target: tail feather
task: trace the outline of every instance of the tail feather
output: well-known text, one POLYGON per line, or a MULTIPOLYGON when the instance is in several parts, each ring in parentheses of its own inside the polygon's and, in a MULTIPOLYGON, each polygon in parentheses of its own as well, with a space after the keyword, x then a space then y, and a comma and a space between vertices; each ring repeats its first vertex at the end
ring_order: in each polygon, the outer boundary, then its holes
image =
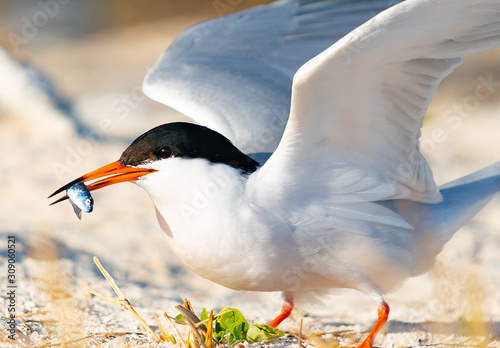
POLYGON ((490 166, 464 177, 439 187, 444 201, 434 204, 426 204, 404 200, 394 201, 395 208, 408 223, 414 227, 414 245, 418 261, 414 271, 414 275, 420 274, 428 270, 433 265, 435 256, 441 251, 443 247, 458 230, 470 220, 489 202, 500 192, 500 161, 490 166))
POLYGON ((439 189, 444 190, 461 185, 470 183, 476 181, 489 178, 496 177, 500 175, 500 161, 493 164, 478 171, 440 186, 439 189))
POLYGON ((500 161, 494 164, 469 175, 461 178, 439 187, 444 199, 440 204, 430 205, 430 209, 435 217, 434 223, 446 243, 456 231, 470 220, 488 203, 500 192, 500 161))

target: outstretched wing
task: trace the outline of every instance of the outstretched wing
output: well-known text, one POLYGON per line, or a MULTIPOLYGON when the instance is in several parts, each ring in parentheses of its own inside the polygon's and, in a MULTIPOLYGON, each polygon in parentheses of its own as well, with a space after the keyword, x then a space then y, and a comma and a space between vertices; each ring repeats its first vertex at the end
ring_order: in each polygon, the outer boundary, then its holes
POLYGON ((381 13, 302 66, 294 76, 290 117, 282 139, 276 151, 262 168, 251 177, 253 198, 265 206, 267 200, 300 201, 307 202, 310 196, 319 202, 322 197, 327 203, 343 202, 346 212, 350 203, 402 198, 422 202, 439 202, 442 198, 434 181, 431 170, 419 149, 420 130, 425 112, 436 93, 440 82, 462 62, 461 57, 500 46, 500 0, 407 0, 381 13))
POLYGON ((300 66, 356 27, 390 5, 387 0, 290 0, 274 2, 205 22, 188 29, 166 50, 146 76, 143 86, 145 94, 152 99, 167 105, 188 116, 199 123, 219 132, 227 137, 243 152, 273 152, 280 141, 289 114, 292 77, 300 66))

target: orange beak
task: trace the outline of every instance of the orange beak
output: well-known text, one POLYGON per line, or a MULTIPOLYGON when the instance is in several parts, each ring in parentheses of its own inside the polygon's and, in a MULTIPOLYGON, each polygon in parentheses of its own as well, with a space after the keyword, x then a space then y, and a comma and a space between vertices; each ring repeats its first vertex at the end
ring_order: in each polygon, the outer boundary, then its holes
MULTIPOLYGON (((103 179, 95 181, 87 185, 87 190, 92 191, 117 183, 136 180, 140 177, 158 171, 154 169, 139 168, 124 166, 118 162, 113 162, 111 163, 84 175, 63 186, 50 195, 48 199, 59 193, 68 189, 76 184, 101 178, 103 179)), ((52 205, 68 199, 67 195, 50 204, 52 205)))

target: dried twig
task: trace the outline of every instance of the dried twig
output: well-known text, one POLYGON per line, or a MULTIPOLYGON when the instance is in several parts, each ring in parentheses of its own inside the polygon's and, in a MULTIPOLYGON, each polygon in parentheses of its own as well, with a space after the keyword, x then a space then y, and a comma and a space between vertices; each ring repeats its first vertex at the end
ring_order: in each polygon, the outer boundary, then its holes
POLYGON ((298 339, 298 348, 301 348, 302 344, 302 336, 303 322, 303 318, 301 318, 299 330, 298 339))
POLYGON ((153 338, 157 343, 163 342, 144 320, 140 317, 124 294, 121 290, 116 284, 114 280, 110 275, 104 268, 96 256, 92 259, 96 265, 109 283, 117 295, 118 299, 113 298, 103 295, 84 284, 82 284, 82 287, 93 294, 109 302, 119 304, 129 311, 134 315, 141 325, 153 338))
POLYGON ((44 326, 45 330, 46 331, 48 340, 51 340, 51 334, 49 328, 46 326, 44 326))
POLYGON ((200 322, 200 319, 190 310, 187 307, 178 305, 176 308, 181 314, 184 318, 186 323, 189 327, 195 337, 193 341, 198 348, 201 344, 201 347, 206 348, 204 341, 197 330, 203 330, 204 334, 207 331, 205 326, 198 328, 197 329, 196 324, 200 322))
POLYGON ((207 328, 206 327, 201 321, 197 315, 190 309, 184 306, 177 305, 175 308, 179 311, 184 318, 189 318, 193 325, 201 330, 205 333, 207 332, 207 328))
POLYGON ((207 347, 208 348, 213 348, 213 337, 212 339, 213 319, 214 319, 213 310, 210 310, 210 311, 207 323, 207 328, 205 340, 205 344, 207 347))
POLYGON ((176 332, 178 336, 180 342, 184 348, 187 348, 187 344, 185 340, 183 339, 181 334, 180 333, 178 329, 173 322, 170 316, 169 316, 165 311, 164 316, 169 322, 171 326, 176 332))
POLYGON ((24 326, 28 329, 31 333, 35 331, 29 326, 24 318, 21 318, 22 321, 24 326))
POLYGON ((38 312, 32 312, 20 314, 16 314, 17 319, 18 318, 27 317, 38 315, 41 315, 49 313, 49 311, 40 311, 38 312))
POLYGON ((167 341, 175 344, 176 342, 175 338, 169 333, 166 331, 163 325, 159 319, 154 313, 153 316, 161 333, 160 339, 164 340, 162 341, 167 341))
POLYGON ((194 310, 189 300, 181 296, 181 297, 183 300, 183 307, 184 307, 193 313, 194 313, 194 310))

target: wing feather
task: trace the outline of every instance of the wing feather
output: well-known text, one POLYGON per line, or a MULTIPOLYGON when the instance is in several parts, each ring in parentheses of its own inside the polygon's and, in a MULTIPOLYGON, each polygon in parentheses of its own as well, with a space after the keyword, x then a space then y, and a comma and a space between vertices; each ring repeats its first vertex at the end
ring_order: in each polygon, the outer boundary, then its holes
POLYGON ((325 197, 317 204, 331 204, 337 202, 357 202, 393 199, 406 199, 430 203, 438 202, 442 199, 429 166, 419 149, 420 130, 426 110, 437 92, 440 82, 463 62, 461 57, 500 46, 500 0, 407 0, 379 14, 303 65, 294 76, 290 116, 283 138, 275 152, 268 161, 252 178, 255 199, 266 205, 265 200, 299 198, 307 202, 307 197, 325 197), (277 194, 271 198, 263 193, 273 191, 277 194))
POLYGON ((205 22, 188 29, 169 47, 152 68, 146 77, 143 86, 146 95, 179 111, 196 121, 217 131, 229 138, 242 152, 271 152, 275 150, 282 136, 289 115, 292 78, 299 67, 356 27, 387 7, 387 0, 290 0, 274 2, 205 22))

